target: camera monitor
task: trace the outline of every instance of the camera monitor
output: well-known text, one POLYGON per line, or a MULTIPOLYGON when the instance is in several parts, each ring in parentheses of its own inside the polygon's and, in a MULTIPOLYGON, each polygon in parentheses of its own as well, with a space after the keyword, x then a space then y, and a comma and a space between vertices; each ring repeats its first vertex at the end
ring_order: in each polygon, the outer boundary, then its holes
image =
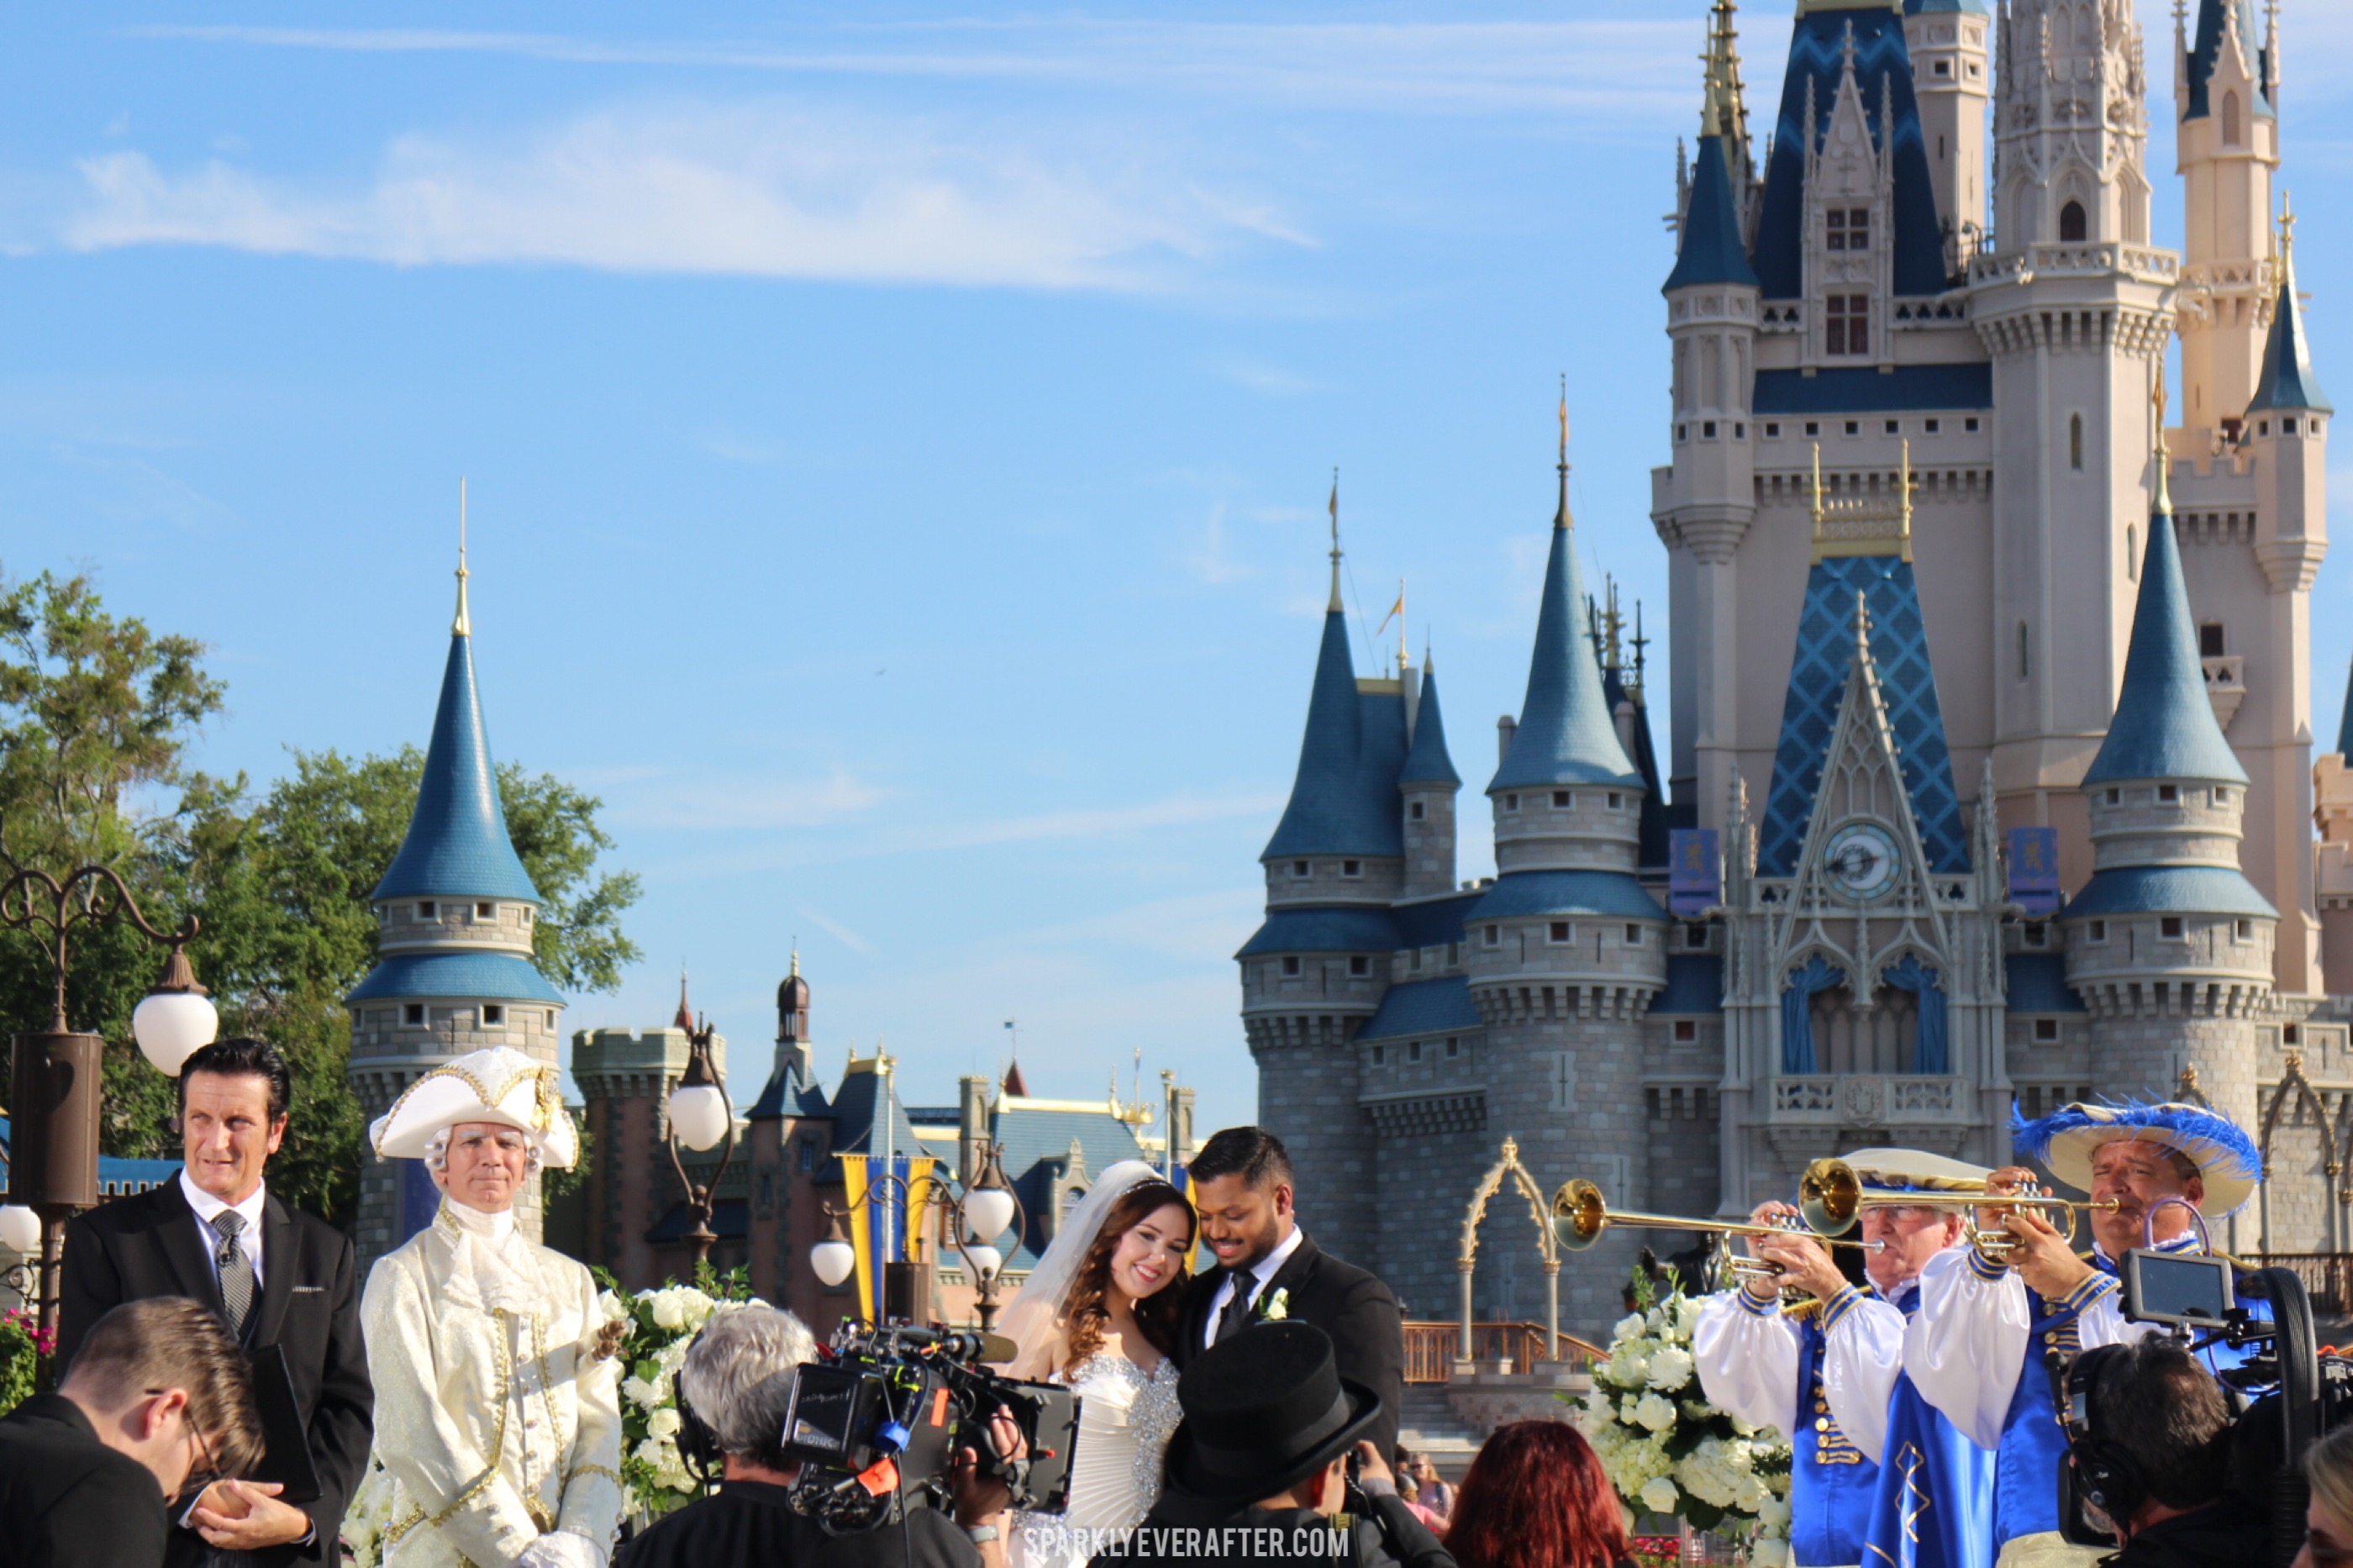
POLYGON ((2137 1248, 2126 1254, 2124 1274, 2125 1316, 2135 1321, 2221 1326, 2235 1304, 2232 1265, 2227 1258, 2202 1254, 2137 1248))

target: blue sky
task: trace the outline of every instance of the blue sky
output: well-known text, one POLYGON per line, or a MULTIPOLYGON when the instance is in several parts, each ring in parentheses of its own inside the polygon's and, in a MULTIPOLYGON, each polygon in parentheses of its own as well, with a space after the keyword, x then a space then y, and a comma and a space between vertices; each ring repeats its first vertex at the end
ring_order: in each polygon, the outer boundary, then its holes
MULTIPOLYGON (((117 609, 206 639, 231 698, 195 761, 273 777, 290 747, 380 751, 425 737, 448 626, 459 475, 471 481, 476 652, 497 753, 592 787, 647 895, 628 922, 648 957, 618 995, 577 998, 572 1026, 665 1022, 681 966, 736 1047, 738 1089, 765 1068, 773 989, 798 934, 826 1073, 884 1040, 913 1100, 948 1103, 956 1073, 998 1067, 1013 1016, 1033 1091, 1078 1097, 1168 1067, 1198 1089, 1205 1128, 1253 1114, 1230 953, 1256 924, 1259 854, 1290 780, 1324 593, 1324 497, 1337 465, 1352 593, 1369 627, 1407 578, 1412 642, 1435 644, 1457 763, 1474 791, 1489 769, 1493 717, 1518 705, 1551 497, 1555 388, 1567 373, 1582 548, 1663 626, 1663 557, 1648 521, 1648 468, 1666 457, 1662 305, 1675 138, 1695 128, 1704 1, 1135 6, 1057 12, 896 6, 343 5, 314 6, 19 8, 0 72, 0 569, 90 569, 117 609)), ((2353 346, 2335 306, 2353 152, 2353 18, 2290 0, 2284 130, 2320 377, 2353 388, 2353 346)), ((2331 741, 2353 641, 2341 552, 2316 588, 2316 730, 2331 741)), ((2161 237, 2177 237, 2168 8, 2147 4, 2161 237)), ((1787 7, 1742 13, 1753 102, 1775 96, 1787 7)))

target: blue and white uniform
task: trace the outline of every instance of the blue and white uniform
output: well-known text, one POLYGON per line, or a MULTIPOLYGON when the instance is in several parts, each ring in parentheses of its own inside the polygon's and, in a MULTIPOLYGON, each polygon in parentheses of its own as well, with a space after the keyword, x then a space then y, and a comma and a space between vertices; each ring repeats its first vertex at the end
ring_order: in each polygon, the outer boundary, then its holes
POLYGON ((1776 1301, 1760 1301, 1744 1289, 1719 1292, 1705 1300, 1694 1335, 1694 1354, 1703 1390, 1710 1403, 1752 1426, 1771 1426, 1790 1436, 1793 1448, 1790 1547, 1795 1568, 1841 1568, 1862 1563, 1864 1536, 1880 1473, 1875 1458, 1885 1434, 1889 1397, 1899 1374, 1905 1318, 1896 1309, 1851 1285, 1802 1317, 1784 1314, 1776 1301))
MULTIPOLYGON (((1873 1499, 1864 1545, 1864 1568, 1989 1568, 1995 1555, 1992 1514, 1997 1456, 1977 1445, 1926 1400, 1907 1371, 1899 1374, 1890 1397, 1879 1450, 1880 1483, 1873 1499)), ((1920 1297, 1916 1281, 1903 1289, 1896 1300, 1907 1321, 1915 1314, 1920 1297)))

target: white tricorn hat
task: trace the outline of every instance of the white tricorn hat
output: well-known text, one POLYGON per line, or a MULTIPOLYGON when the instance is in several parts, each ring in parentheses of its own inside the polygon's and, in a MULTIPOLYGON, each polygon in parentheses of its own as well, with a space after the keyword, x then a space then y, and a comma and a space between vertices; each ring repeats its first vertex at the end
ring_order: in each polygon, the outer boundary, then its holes
POLYGON ((561 1102, 558 1068, 510 1047, 501 1047, 473 1052, 432 1068, 409 1086, 384 1116, 370 1125, 371 1144, 379 1157, 424 1158, 434 1140, 459 1123, 485 1122, 514 1127, 528 1135, 543 1165, 555 1168, 572 1167, 578 1155, 576 1129, 561 1102))
POLYGON ((1989 1169, 1925 1151, 1894 1147, 1876 1147, 1852 1151, 1841 1157, 1856 1173, 1862 1185, 1876 1189, 1899 1189, 1926 1192, 1960 1192, 1981 1191, 1989 1173, 1989 1169))

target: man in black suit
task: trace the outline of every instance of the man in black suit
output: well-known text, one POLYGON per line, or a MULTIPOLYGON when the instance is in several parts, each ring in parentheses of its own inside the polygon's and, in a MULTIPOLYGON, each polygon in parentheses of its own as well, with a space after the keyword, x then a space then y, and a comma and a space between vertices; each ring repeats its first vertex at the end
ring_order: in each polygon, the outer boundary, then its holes
POLYGON ((159 1298, 125 1305, 106 1315, 90 1333, 80 1358, 55 1394, 34 1395, 0 1420, 0 1568, 61 1568, 102 1563, 111 1568, 161 1568, 169 1529, 165 1502, 218 1472, 237 1473, 257 1458, 261 1445, 246 1360, 213 1315, 193 1300, 159 1298))
POLYGON ((1248 1125, 1214 1133, 1188 1163, 1203 1237, 1221 1265, 1193 1280, 1183 1306, 1183 1331, 1176 1354, 1180 1370, 1202 1351, 1256 1322, 1289 1319, 1318 1326, 1334 1341, 1339 1377, 1371 1390, 1380 1400, 1380 1413, 1367 1436, 1383 1456, 1394 1448, 1402 1394, 1404 1358, 1401 1313, 1389 1287, 1369 1272, 1321 1251, 1296 1224, 1293 1169, 1282 1141, 1262 1129, 1248 1125))
MULTIPOLYGON (((167 1562, 176 1566, 202 1562, 208 1546, 264 1568, 337 1562, 339 1526, 366 1462, 372 1434, 373 1398, 359 1318, 354 1252, 350 1239, 317 1217, 289 1209, 265 1189, 263 1168, 285 1135, 291 1075, 280 1053, 262 1040, 229 1039, 206 1046, 187 1059, 178 1084, 185 1166, 177 1181, 90 1210, 69 1226, 62 1278, 58 1364, 69 1369, 93 1323, 119 1303, 159 1296, 189 1297, 211 1308, 247 1352, 280 1350, 319 1488, 316 1499, 281 1500, 281 1483, 224 1479, 177 1517, 167 1562)), ((288 1457, 272 1455, 263 1472, 288 1473, 288 1457)))

